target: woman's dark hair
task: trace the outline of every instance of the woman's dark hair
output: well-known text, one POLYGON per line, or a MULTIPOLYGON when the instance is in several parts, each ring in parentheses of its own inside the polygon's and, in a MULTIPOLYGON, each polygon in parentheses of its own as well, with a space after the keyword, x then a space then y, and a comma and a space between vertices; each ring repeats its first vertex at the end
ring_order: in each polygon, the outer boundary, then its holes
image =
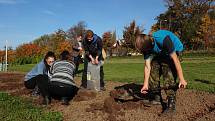
POLYGON ((54 53, 55 52, 50 51, 48 51, 45 56, 44 59, 45 60, 50 57, 53 57, 56 61, 56 57, 54 53))
POLYGON ((71 60, 71 56, 69 52, 70 51, 64 50, 60 55, 60 60, 71 60))
POLYGON ((55 60, 56 60, 56 56, 55 56, 54 52, 50 51, 48 51, 45 56, 43 62, 44 60, 45 65, 48 67, 50 67, 47 63, 46 59, 50 58, 48 57, 53 57, 54 59, 55 60))
POLYGON ((135 46, 138 51, 142 53, 144 53, 151 50, 154 46, 153 42, 153 38, 151 36, 144 34, 140 34, 138 35, 137 35, 135 43, 135 46))

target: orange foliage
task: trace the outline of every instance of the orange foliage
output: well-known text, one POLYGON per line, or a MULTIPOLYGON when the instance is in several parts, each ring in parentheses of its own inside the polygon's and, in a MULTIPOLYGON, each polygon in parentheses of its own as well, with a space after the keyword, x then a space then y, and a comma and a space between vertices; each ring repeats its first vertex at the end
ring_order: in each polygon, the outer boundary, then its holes
POLYGON ((28 44, 24 44, 18 47, 17 46, 16 52, 16 56, 19 57, 29 57, 39 55, 41 53, 41 49, 38 45, 34 44, 30 44, 32 43, 28 44))
POLYGON ((102 41, 103 39, 103 48, 107 49, 107 47, 113 46, 111 45, 111 41, 112 33, 110 32, 105 32, 102 37, 103 37, 102 41))
POLYGON ((65 50, 70 51, 71 53, 72 48, 71 43, 68 41, 63 41, 62 43, 61 41, 57 47, 56 53, 57 55, 64 51, 65 50))
MULTIPOLYGON (((15 59, 15 51, 13 50, 8 50, 7 54, 8 60, 7 58, 8 63, 13 62, 15 59)), ((5 50, 0 50, 0 63, 4 62, 5 60, 5 53, 6 55, 5 50)))

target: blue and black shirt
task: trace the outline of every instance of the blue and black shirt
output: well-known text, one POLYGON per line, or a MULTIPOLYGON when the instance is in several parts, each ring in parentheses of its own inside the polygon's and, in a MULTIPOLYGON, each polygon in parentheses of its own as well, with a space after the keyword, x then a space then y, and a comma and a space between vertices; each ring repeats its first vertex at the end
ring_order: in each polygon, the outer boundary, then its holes
POLYGON ((179 52, 183 51, 183 45, 178 37, 173 33, 167 30, 159 30, 155 32, 152 35, 152 36, 154 40, 154 46, 152 50, 146 53, 144 53, 144 59, 149 59, 149 58, 154 56, 155 55, 169 55, 174 52, 179 52))
POLYGON ((44 59, 39 63, 29 72, 28 72, 24 78, 24 81, 27 81, 33 78, 34 77, 36 77, 38 75, 47 75, 48 77, 48 73, 49 69, 46 65, 44 61, 46 61, 44 59))

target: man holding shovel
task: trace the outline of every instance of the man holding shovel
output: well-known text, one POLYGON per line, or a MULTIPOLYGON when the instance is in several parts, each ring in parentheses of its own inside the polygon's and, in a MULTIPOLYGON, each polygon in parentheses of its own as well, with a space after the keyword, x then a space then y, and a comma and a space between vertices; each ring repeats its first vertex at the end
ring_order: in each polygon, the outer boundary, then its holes
POLYGON ((102 46, 103 48, 102 39, 100 37, 95 34, 94 34, 92 30, 88 30, 86 33, 85 37, 82 44, 85 52, 84 61, 84 69, 82 77, 82 82, 81 87, 86 88, 87 88, 87 70, 89 62, 94 65, 100 65, 100 70, 99 74, 100 82, 100 90, 105 90, 104 83, 104 77, 103 66, 101 64, 102 59, 103 61, 102 52, 102 46))
MULTIPOLYGON (((144 72, 144 82, 143 86, 140 92, 144 94, 148 93, 148 90, 152 90, 160 87, 159 86, 160 77, 163 76, 164 84, 166 86, 172 86, 176 85, 176 80, 178 75, 179 79, 179 82, 178 87, 181 88, 185 88, 187 84, 186 80, 184 78, 182 68, 179 60, 178 53, 180 53, 183 49, 183 45, 177 36, 171 32, 167 30, 158 30, 151 35, 147 35, 143 34, 138 35, 136 39, 136 46, 137 50, 138 50, 144 54, 145 63, 144 72)), ((176 90, 169 88, 171 89, 165 90, 165 91, 167 95, 167 108, 163 111, 166 112, 174 112, 175 110, 175 106, 176 90)), ((154 91, 154 97, 155 101, 160 101, 159 90, 158 92, 154 91)))

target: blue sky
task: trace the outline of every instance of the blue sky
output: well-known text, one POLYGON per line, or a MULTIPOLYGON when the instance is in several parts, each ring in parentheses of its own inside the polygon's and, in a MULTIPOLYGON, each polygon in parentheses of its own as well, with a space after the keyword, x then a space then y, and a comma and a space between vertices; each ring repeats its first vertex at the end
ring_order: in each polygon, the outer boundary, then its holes
POLYGON ((49 34, 54 32, 58 29, 68 30, 72 26, 80 21, 85 21, 87 25, 87 28, 92 29, 97 35, 102 36, 103 32, 116 30, 118 38, 121 38, 124 26, 128 25, 132 20, 136 21, 138 25, 143 25, 146 33, 148 32, 152 24, 156 22, 155 17, 164 12, 168 9, 164 6, 164 0, 0 0, 0 49, 4 49, 3 48, 5 44, 5 40, 8 40, 8 45, 13 47, 15 49, 19 45, 25 43, 30 42, 39 37, 45 34, 49 34))

